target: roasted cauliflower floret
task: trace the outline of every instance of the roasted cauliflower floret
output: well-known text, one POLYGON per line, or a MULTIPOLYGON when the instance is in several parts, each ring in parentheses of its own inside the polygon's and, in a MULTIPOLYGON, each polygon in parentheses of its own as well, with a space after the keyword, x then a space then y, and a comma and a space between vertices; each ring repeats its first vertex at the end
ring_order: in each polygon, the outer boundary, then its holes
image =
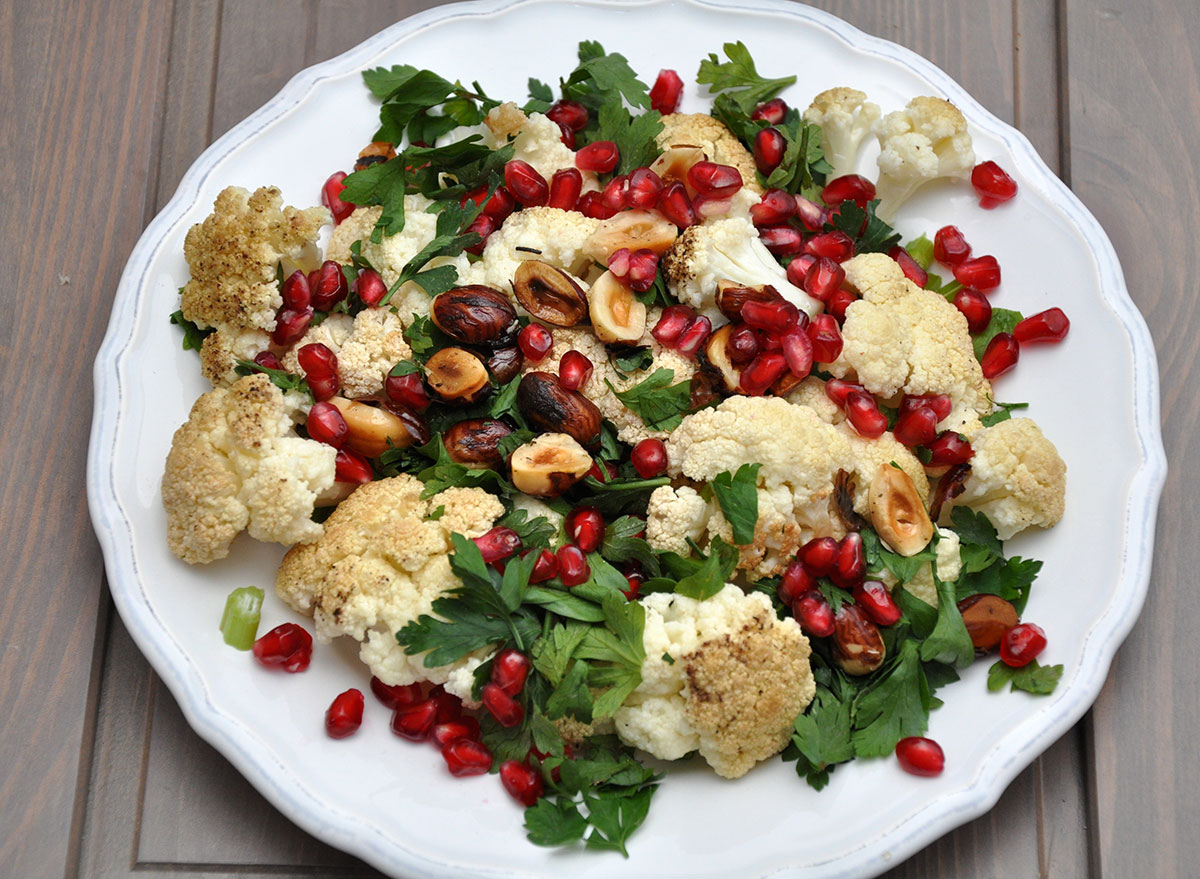
POLYGON ((985 514, 995 527, 1001 540, 1006 540, 1029 527, 1050 528, 1060 520, 1064 512, 1066 466, 1052 442, 1046 438, 1035 422, 1027 418, 1014 418, 984 429, 972 438, 973 458, 963 494, 953 500, 953 505, 964 505, 985 514))
POLYGON ((662 759, 678 759, 695 750, 724 778, 740 778, 758 762, 777 754, 790 739, 794 717, 807 706, 816 691, 809 665, 810 646, 794 619, 778 619, 766 594, 745 592, 731 584, 705 602, 664 592, 641 599, 646 612, 643 640, 646 656, 642 665, 642 682, 614 715, 618 735, 626 743, 662 759))
POLYGON ((661 486, 653 491, 649 499, 646 516, 648 541, 658 552, 671 551, 683 556, 690 554, 689 540, 698 542, 709 528, 709 522, 713 515, 712 505, 690 486, 661 486))
POLYGON ((975 157, 965 118, 953 104, 941 98, 924 96, 913 98, 903 110, 890 113, 875 124, 875 131, 882 149, 877 161, 880 173, 875 186, 880 202, 876 214, 889 221, 901 205, 922 185, 943 177, 965 179, 975 166, 975 157))
POLYGON ((459 276, 462 283, 483 284, 511 293, 513 278, 520 263, 529 258, 548 263, 577 276, 585 276, 593 262, 584 250, 588 241, 601 222, 574 211, 567 211, 549 207, 532 207, 514 213, 489 237, 480 260, 459 276))
POLYGON ((407 655, 394 634, 422 614, 432 614, 432 604, 441 594, 460 585, 449 564, 452 532, 474 537, 486 532, 505 510, 497 497, 477 488, 451 488, 422 501, 423 483, 406 474, 362 485, 343 501, 326 522, 324 536, 314 542, 292 548, 283 559, 276 579, 276 592, 293 610, 313 616, 316 634, 323 641, 345 634, 361 642, 360 657, 376 677, 390 685, 407 685, 421 680, 445 685, 447 691, 469 701, 473 672, 488 651, 478 651, 452 664, 430 668, 423 665, 424 654, 407 655), (436 521, 427 517, 441 506, 443 513, 436 521))
POLYGON ((271 343, 271 337, 266 331, 255 329, 239 329, 228 326, 223 326, 206 336, 201 346, 200 355, 202 375, 216 387, 229 387, 240 377, 236 370, 238 360, 253 360, 256 355, 268 349, 271 343))
POLYGON ((831 180, 854 172, 857 156, 862 143, 880 117, 880 108, 875 104, 867 101, 865 93, 848 87, 836 87, 818 94, 803 114, 806 120, 821 127, 823 152, 833 169, 827 178, 831 180))
POLYGON ((659 148, 665 150, 675 146, 695 146, 703 150, 709 161, 734 167, 741 173, 744 188, 760 195, 763 190, 757 181, 755 161, 752 154, 722 122, 707 114, 686 114, 674 113, 662 117, 663 128, 656 138, 659 148))
POLYGON ((336 354, 342 396, 353 399, 371 396, 382 392, 388 373, 397 362, 411 358, 412 352, 404 337, 404 326, 398 315, 385 308, 367 308, 354 317, 342 314, 330 314, 321 324, 308 330, 304 337, 289 350, 283 359, 284 367, 292 373, 303 374, 297 358, 299 349, 310 343, 323 343, 336 354))
POLYGON ((295 435, 292 417, 301 401, 284 395, 264 374, 241 378, 230 389, 218 388, 201 396, 193 406, 187 422, 175 432, 162 483, 162 494, 167 516, 168 544, 173 553, 188 563, 205 563, 225 557, 234 538, 246 528, 254 539, 289 544, 316 539, 324 529, 311 518, 318 495, 334 484, 336 452, 332 447, 295 435))

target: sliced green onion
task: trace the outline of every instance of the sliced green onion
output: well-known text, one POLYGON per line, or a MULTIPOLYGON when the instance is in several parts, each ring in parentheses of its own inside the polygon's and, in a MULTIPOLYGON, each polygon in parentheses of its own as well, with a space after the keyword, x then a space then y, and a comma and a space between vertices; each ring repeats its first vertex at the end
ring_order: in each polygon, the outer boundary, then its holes
POLYGON ((220 627, 225 643, 239 650, 250 650, 255 641, 264 594, 262 589, 253 586, 234 589, 228 596, 222 617, 220 627))

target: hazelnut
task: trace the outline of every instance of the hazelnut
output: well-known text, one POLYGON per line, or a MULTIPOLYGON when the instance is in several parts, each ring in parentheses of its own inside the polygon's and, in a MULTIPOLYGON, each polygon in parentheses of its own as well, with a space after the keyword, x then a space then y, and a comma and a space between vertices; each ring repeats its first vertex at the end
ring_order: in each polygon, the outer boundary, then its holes
POLYGON ((513 280, 514 295, 523 308, 531 315, 542 322, 561 327, 575 326, 584 320, 588 313, 588 301, 584 290, 570 274, 546 263, 535 260, 525 260, 519 265, 513 280))
POLYGON ((483 398, 489 386, 487 369, 477 355, 462 348, 449 347, 436 351, 425 364, 426 381, 431 390, 444 401, 451 403, 470 404, 483 398))
POLYGON ((560 495, 584 477, 593 464, 592 458, 571 436, 561 433, 546 433, 519 447, 513 453, 509 461, 513 485, 527 494, 540 497, 554 497, 560 495))
POLYGON ((729 338, 736 327, 732 324, 726 324, 719 328, 711 335, 704 348, 705 358, 710 371, 718 376, 725 389, 730 393, 737 393, 740 383, 740 373, 729 358, 726 346, 729 338))
POLYGON ((346 446, 351 450, 370 458, 377 458, 390 448, 405 448, 420 439, 419 432, 401 416, 381 408, 362 402, 349 400, 335 395, 329 400, 340 412, 349 430, 346 446))
POLYGON ((447 336, 457 342, 473 345, 499 346, 512 344, 519 329, 515 310, 506 294, 485 285, 469 285, 451 289, 436 296, 431 303, 430 316, 434 324, 447 336))
POLYGON ((883 664, 886 652, 882 638, 876 625, 859 606, 845 602, 834 616, 833 655, 838 665, 849 675, 860 676, 870 674, 883 664))
POLYGON ((678 227, 655 212, 638 209, 623 211, 608 219, 602 220, 583 246, 584 254, 606 266, 613 253, 622 248, 628 248, 631 252, 646 248, 661 256, 673 245, 679 233, 678 227))
POLYGON ((986 652, 997 648, 1005 632, 1019 623, 1019 617, 1013 605, 1001 597, 991 594, 977 594, 963 599, 957 605, 973 645, 977 650, 986 652))
POLYGON ((503 459, 499 447, 500 441, 513 432, 512 428, 503 422, 495 419, 476 418, 464 420, 450 427, 443 435, 443 443, 451 460, 470 469, 498 469, 503 459))
POLYGON ((595 404, 581 393, 564 388, 553 374, 537 371, 526 374, 521 381, 517 391, 517 406, 522 415, 534 430, 567 434, 583 445, 589 445, 596 441, 600 432, 602 416, 595 404))
POLYGON ((594 333, 603 343, 617 345, 634 345, 639 341, 645 330, 646 322, 646 306, 636 298, 631 288, 619 280, 611 272, 607 271, 593 283, 588 295, 589 311, 594 333))
POLYGON ((741 320, 741 310, 746 301, 770 302, 783 299, 775 288, 769 285, 764 285, 753 287, 745 287, 728 280, 722 279, 717 282, 717 289, 715 295, 715 303, 723 315, 731 321, 736 322, 741 320))
POLYGON ((927 546, 932 538, 934 527, 911 478, 903 471, 889 463, 881 465, 869 488, 868 499, 870 518, 875 530, 894 552, 906 557, 915 555, 927 546))
POLYGON ((505 384, 515 378, 520 371, 524 359, 520 348, 516 346, 498 348, 487 358, 486 365, 494 380, 500 384, 505 384))

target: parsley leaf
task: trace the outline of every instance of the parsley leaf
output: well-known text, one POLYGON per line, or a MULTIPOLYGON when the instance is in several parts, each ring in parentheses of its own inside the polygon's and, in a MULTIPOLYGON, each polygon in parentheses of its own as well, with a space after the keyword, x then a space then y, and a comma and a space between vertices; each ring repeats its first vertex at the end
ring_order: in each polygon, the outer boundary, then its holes
POLYGON ((169 322, 184 329, 184 336, 182 344, 183 350, 191 350, 200 351, 205 338, 213 332, 215 332, 215 328, 202 330, 193 322, 186 319, 181 309, 171 314, 169 322))
POLYGON ((852 711, 856 728, 851 737, 856 755, 865 757, 890 755, 901 738, 922 735, 927 728, 931 695, 919 655, 919 648, 916 641, 907 639, 902 642, 897 659, 890 669, 860 692, 854 701, 852 711))
POLYGON ((855 752, 851 739, 851 702, 838 700, 830 690, 823 686, 818 686, 815 696, 807 711, 795 718, 792 741, 802 759, 798 761, 797 770, 815 790, 820 790, 828 783, 829 767, 853 759, 855 752))
POLYGON ((301 391, 311 396, 311 391, 304 377, 283 370, 265 367, 253 361, 237 360, 235 370, 238 375, 244 376, 259 373, 267 375, 275 386, 285 392, 295 390, 301 391))
POLYGON ((673 385, 674 370, 661 366, 645 380, 624 391, 619 391, 606 379, 606 383, 621 402, 641 418, 649 430, 672 430, 681 423, 683 414, 690 410, 690 381, 683 381, 673 385))
POLYGON ((611 592, 604 597, 602 604, 605 621, 604 627, 595 626, 589 629, 576 652, 576 657, 602 663, 592 668, 588 681, 591 686, 608 688, 595 699, 594 717, 610 717, 641 682, 641 665, 645 655, 642 639, 646 612, 640 603, 627 601, 620 592, 611 592))
POLYGON ((1019 669, 1011 667, 1001 661, 996 661, 989 669, 987 686, 990 691, 999 691, 1007 684, 1011 684, 1011 691, 1021 690, 1036 695, 1048 695, 1054 691, 1063 673, 1063 665, 1041 666, 1036 659, 1019 669))
POLYGON ((600 554, 609 562, 619 562, 636 561, 650 577, 657 577, 661 571, 657 559, 644 538, 633 536, 645 530, 645 524, 641 519, 631 516, 622 516, 607 526, 600 554))
POLYGON ((607 53, 599 43, 594 41, 580 41, 578 55, 580 63, 565 81, 559 82, 564 99, 579 101, 595 111, 618 96, 633 106, 650 109, 649 88, 640 81, 624 56, 618 53, 607 53))
POLYGON ((608 357, 610 363, 624 378, 626 373, 645 370, 654 363, 653 351, 649 346, 629 349, 621 349, 609 352, 608 357))
POLYGON ((403 231, 405 224, 406 167, 403 157, 397 156, 387 161, 374 164, 348 175, 343 182, 345 187, 340 195, 341 200, 358 205, 378 205, 383 210, 370 237, 373 242, 379 243, 384 235, 391 236, 403 231))
POLYGON ((993 405, 998 407, 997 411, 991 413, 981 418, 981 422, 984 427, 990 427, 1010 419, 1012 411, 1027 409, 1029 405, 1028 403, 1011 403, 993 402, 993 405))
POLYGON ((664 558, 683 561, 691 571, 678 579, 675 588, 676 593, 699 600, 705 600, 721 591, 736 567, 739 556, 737 549, 731 546, 718 537, 713 539, 709 549, 709 554, 700 561, 693 559, 683 559, 673 553, 664 553, 664 558))
POLYGON ((496 525, 510 528, 516 532, 521 539, 522 547, 526 549, 541 549, 548 548, 558 529, 544 516, 538 516, 530 517, 528 510, 514 508, 496 521, 496 525))
POLYGON ((652 110, 633 117, 624 106, 615 102, 607 102, 600 107, 598 115, 598 129, 588 137, 589 142, 604 140, 613 141, 617 146, 619 154, 619 165, 615 172, 619 174, 628 173, 636 168, 649 166, 661 153, 655 138, 663 129, 660 113, 652 110))
POLYGON ((1032 585, 1042 567, 1042 561, 1013 557, 1008 559, 999 559, 980 571, 963 574, 956 584, 956 596, 958 600, 979 593, 995 594, 1011 603, 1019 614, 1023 612, 1032 585))
POLYGON ((996 307, 992 312, 991 318, 987 328, 973 338, 973 346, 976 358, 981 361, 988 345, 995 336, 1001 333, 1011 333, 1018 323, 1023 319, 1023 315, 1018 311, 996 307))
POLYGON ((725 91, 744 116, 749 116, 758 104, 775 96, 788 86, 796 82, 795 75, 771 80, 760 76, 748 49, 742 42, 724 43, 723 50, 729 61, 721 62, 715 53, 710 53, 709 57, 701 61, 697 76, 697 83, 708 84, 711 93, 725 91))
POLYGON ((900 241, 900 235, 887 223, 875 214, 879 199, 868 201, 866 209, 860 208, 855 202, 848 200, 841 203, 838 213, 825 225, 826 231, 835 230, 842 231, 855 241, 855 253, 870 253, 875 252, 886 253, 900 241))
POLYGON ((457 270, 450 264, 431 269, 424 268, 427 263, 437 257, 453 257, 463 253, 465 249, 479 242, 479 235, 474 232, 459 232, 468 226, 481 209, 469 199, 465 208, 455 203, 444 203, 437 217, 434 238, 421 249, 403 268, 379 304, 386 305, 397 290, 407 282, 414 281, 432 298, 452 288, 457 282, 457 270))
POLYGON ((548 698, 545 705, 545 716, 550 719, 566 717, 572 717, 585 724, 592 721, 594 700, 588 685, 589 666, 583 659, 576 659, 571 665, 569 670, 560 680, 548 698))
POLYGON ((525 827, 529 841, 537 845, 546 846, 557 846, 581 840, 589 825, 573 801, 561 798, 553 799, 546 797, 539 800, 525 811, 525 827))
POLYGON ((616 850, 629 857, 624 843, 629 837, 645 820, 655 788, 650 786, 630 793, 584 795, 584 801, 588 809, 588 820, 594 828, 586 841, 587 849, 616 850))
POLYGON ((926 662, 934 661, 963 668, 970 664, 974 658, 974 647, 957 607, 954 584, 937 580, 938 603, 936 624, 933 630, 922 644, 920 652, 921 659, 926 662))
POLYGON ((549 631, 534 642, 531 649, 531 659, 535 669, 547 679, 551 685, 557 687, 566 675, 577 649, 582 642, 588 630, 588 626, 573 622, 555 624, 549 631))
POLYGON ((753 542, 758 516, 757 476, 761 463, 740 465, 735 475, 727 471, 719 474, 711 480, 710 485, 724 515, 732 527, 733 539, 736 544, 745 545, 753 542))
POLYGON ((934 244, 927 236, 923 235, 904 245, 909 254, 924 270, 928 270, 934 259, 934 244))

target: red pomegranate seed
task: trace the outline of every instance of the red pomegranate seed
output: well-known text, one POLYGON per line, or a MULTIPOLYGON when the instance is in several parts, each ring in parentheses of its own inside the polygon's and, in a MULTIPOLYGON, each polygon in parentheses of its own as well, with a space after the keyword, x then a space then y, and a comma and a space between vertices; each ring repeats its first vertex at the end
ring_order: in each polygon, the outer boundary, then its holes
POLYGON ((922 737, 905 737, 896 744, 895 753, 902 769, 910 774, 926 777, 933 777, 941 774, 944 768, 945 759, 943 750, 934 740, 922 737))
POLYGON ((312 288, 312 303, 314 308, 318 310, 327 311, 347 297, 349 288, 344 274, 340 265, 332 260, 326 260, 318 271, 316 284, 312 288))
POLYGON ((758 104, 751 115, 751 119, 758 121, 765 121, 772 125, 776 125, 782 122, 786 115, 788 108, 786 103, 780 98, 775 98, 758 104))
POLYGON ((369 307, 377 307, 387 292, 387 287, 379 273, 370 268, 361 270, 355 282, 355 291, 361 301, 369 307))
POLYGON ((640 572, 632 571, 624 575, 626 576, 627 588, 621 591, 628 601, 635 601, 638 597, 645 580, 644 576, 640 572))
POLYGON ((856 602, 877 625, 884 626, 890 626, 897 622, 902 614, 900 609, 893 599, 885 584, 876 580, 870 580, 863 583, 854 589, 853 596, 856 602))
POLYGON ((954 267, 954 275, 956 280, 965 287, 969 287, 984 292, 994 289, 1001 284, 1001 273, 999 265, 994 256, 986 255, 965 260, 954 267))
POLYGON ((786 372, 788 367, 786 358, 782 354, 776 353, 761 353, 751 361, 741 373, 740 382, 740 389, 742 393, 751 396, 762 395, 777 380, 786 372))
POLYGON ((794 305, 782 299, 764 301, 749 299, 742 306, 741 315, 746 324, 755 328, 784 333, 796 325, 800 311, 794 305))
POLYGON ((515 696, 521 692, 524 687, 531 665, 529 658, 519 651, 512 648, 506 648, 498 653, 492 662, 491 671, 491 681, 501 688, 508 696, 515 696))
POLYGON ((284 368, 282 363, 274 353, 268 350, 259 352, 253 359, 254 363, 265 368, 279 370, 284 368))
POLYGON ((560 132, 560 140, 562 144, 572 151, 576 150, 576 139, 575 132, 561 121, 558 125, 560 132))
POLYGON ((1018 323, 1012 333, 1020 344, 1043 342, 1058 342, 1065 338, 1069 330, 1070 323, 1068 318, 1060 308, 1054 307, 1026 318, 1018 323))
POLYGON ((252 650, 254 656, 262 665, 277 666, 290 673, 296 673, 304 671, 310 663, 313 645, 312 637, 305 629, 294 623, 288 622, 275 627, 255 641, 252 650))
POLYGON ((605 483, 609 482, 618 475, 618 470, 616 466, 610 462, 599 459, 593 459, 593 464, 586 475, 595 479, 600 482, 605 483))
POLYGON ((616 168, 620 158, 618 147, 613 141, 605 140, 594 142, 583 147, 576 153, 575 158, 576 167, 583 171, 588 171, 598 173, 610 173, 616 168))
POLYGON ((854 201, 859 207, 865 209, 868 202, 875 198, 876 192, 875 185, 869 180, 859 175, 851 174, 837 178, 826 185, 821 192, 821 198, 827 206, 834 207, 840 205, 843 201, 848 200, 854 201))
POLYGON ((932 407, 923 407, 918 409, 901 414, 895 424, 893 432, 896 440, 911 448, 927 444, 936 438, 938 418, 932 407))
POLYGON ((401 705, 395 710, 390 725, 392 732, 400 737, 417 742, 428 740, 432 728, 436 721, 438 708, 436 701, 432 699, 425 699, 408 705, 401 705))
POLYGON ((546 112, 546 116, 556 122, 565 125, 574 131, 579 131, 586 127, 589 116, 588 110, 583 104, 568 100, 560 100, 552 105, 546 112))
POLYGON ((837 359, 843 349, 843 340, 835 318, 828 314, 822 314, 814 317, 808 327, 807 332, 812 343, 814 360, 819 363, 831 363, 837 359))
POLYGON ((498 221, 486 213, 481 213, 470 222, 464 231, 466 233, 472 233, 479 236, 479 241, 465 248, 466 252, 476 255, 482 254, 490 236, 498 226, 498 221))
POLYGON ((565 520, 565 532, 568 538, 576 544, 581 551, 588 553, 597 551, 603 542, 605 529, 605 524, 603 516, 599 510, 593 507, 577 507, 568 514, 565 520))
POLYGON ((803 284, 804 290, 812 297, 822 302, 828 302, 833 293, 839 288, 845 279, 845 270, 835 261, 827 257, 820 257, 812 265, 806 274, 803 284))
POLYGON ((691 308, 681 305, 673 305, 664 309, 658 321, 651 332, 652 336, 662 345, 669 348, 673 347, 688 325, 696 315, 691 308))
POLYGON ((989 343, 981 360, 982 371, 985 378, 992 379, 1004 374, 1012 369, 1018 361, 1019 355, 1019 346, 1014 336, 1009 333, 998 333, 989 343))
POLYGON ((887 418, 880 412, 876 403, 872 396, 852 391, 848 396, 846 402, 846 409, 847 417, 852 427, 861 435, 867 438, 874 439, 882 435, 887 429, 887 418))
POLYGON ((421 377, 417 372, 401 376, 388 376, 385 380, 385 393, 390 401, 418 412, 423 411, 428 407, 429 401, 421 377))
POLYGON ((444 748, 453 742, 464 739, 478 740, 480 733, 480 724, 474 717, 465 716, 458 719, 437 723, 431 728, 430 737, 439 748, 444 748))
POLYGON ((960 435, 953 431, 945 431, 932 442, 927 444, 930 455, 929 467, 949 466, 966 463, 973 457, 973 450, 969 442, 960 435))
POLYGON ((899 408, 899 414, 904 414, 921 408, 928 407, 932 409, 936 415, 938 421, 945 419, 952 411, 953 403, 950 397, 944 394, 925 394, 921 395, 906 395, 902 398, 899 408))
POLYGON ((484 534, 472 539, 479 549, 485 563, 490 564, 509 557, 521 547, 521 538, 513 529, 503 526, 496 526, 484 534))
POLYGON ((659 256, 650 250, 642 248, 630 254, 628 271, 625 280, 634 291, 641 292, 646 292, 653 286, 657 276, 659 261, 659 256))
POLYGON ((442 755, 451 774, 457 777, 466 777, 485 774, 490 771, 493 761, 491 753, 486 746, 479 742, 468 739, 457 739, 442 749, 442 755))
POLYGON ((675 112, 680 102, 683 88, 683 81, 674 69, 662 69, 659 73, 649 93, 652 109, 657 111, 663 115, 671 114, 675 112))
POLYGON ((520 724, 524 716, 524 710, 521 704, 495 683, 489 683, 484 685, 481 691, 481 701, 483 705, 498 723, 505 727, 512 727, 520 724))
POLYGON ((825 391, 828 398, 841 408, 845 408, 847 398, 851 392, 868 393, 863 385, 839 379, 831 379, 826 383, 825 391))
POLYGON ((316 402, 311 408, 306 423, 306 428, 310 438, 335 448, 341 448, 348 438, 349 431, 347 423, 336 406, 328 402, 316 402))
POLYGON ((333 351, 322 343, 312 343, 302 346, 297 353, 298 364, 306 376, 319 377, 337 375, 337 358, 333 351))
POLYGON ((865 552, 861 535, 857 532, 849 532, 839 545, 838 557, 830 576, 834 583, 844 588, 851 589, 863 581, 866 569, 865 552))
POLYGON ((993 309, 988 299, 979 292, 968 287, 963 287, 955 293, 953 303, 967 320, 969 332, 973 334, 978 334, 984 332, 990 323, 993 309))
POLYGON ((846 312, 849 306, 859 299, 852 291, 842 288, 833 291, 826 303, 826 312, 834 318, 835 322, 839 325, 843 324, 846 318, 846 312))
POLYGON ((663 182, 656 172, 648 168, 643 167, 634 170, 629 176, 629 192, 628 199, 630 206, 636 209, 649 210, 657 206, 664 188, 663 182))
POLYGON ((919 287, 925 288, 928 283, 928 274, 904 247, 898 245, 889 250, 889 255, 898 263, 906 278, 919 287))
POLYGON ((628 175, 618 175, 610 180, 600 194, 600 200, 604 207, 616 213, 630 207, 629 198, 630 193, 628 175))
POLYGON ((674 224, 680 229, 685 229, 697 222, 697 217, 685 187, 682 183, 676 182, 667 185, 659 199, 657 208, 667 220, 674 224))
POLYGON ((323 401, 330 399, 337 394, 340 389, 340 382, 337 376, 319 376, 306 379, 310 391, 312 392, 314 400, 323 401))
POLYGON ((534 363, 540 362, 553 347, 553 337, 550 331, 540 324, 530 323, 519 332, 517 342, 525 358, 534 363))
POLYGON ((1006 631, 1000 641, 1000 657, 1003 662, 1011 667, 1024 667, 1034 660, 1046 647, 1047 641, 1044 630, 1038 625, 1031 623, 1021 623, 1006 631))
POLYGON ((524 206, 541 206, 547 203, 549 196, 549 187, 544 177, 526 162, 519 160, 512 160, 506 163, 504 171, 505 185, 516 201, 524 206))
POLYGON ((640 441, 633 447, 631 454, 631 461, 637 473, 644 479, 650 479, 661 475, 667 470, 668 460, 666 448, 662 440, 654 438, 648 438, 640 441))
POLYGON ((798 557, 809 571, 816 577, 828 576, 835 566, 839 550, 839 542, 833 537, 828 536, 812 539, 799 550, 798 557))
POLYGON ((813 364, 813 348, 811 340, 804 330, 798 327, 783 335, 781 349, 787 361, 789 370, 793 375, 799 378, 806 377, 811 371, 813 364))
POLYGON ((585 385, 593 373, 594 366, 590 359, 578 351, 573 349, 566 352, 560 360, 559 373, 559 380, 561 385, 568 390, 576 391, 585 385))
POLYGON ((803 237, 798 230, 788 225, 778 225, 776 226, 766 226, 759 229, 759 235, 762 242, 773 255, 780 256, 787 256, 799 253, 804 247, 803 237))
POLYGON ((543 782, 540 774, 523 762, 515 760, 508 760, 500 765, 499 773, 501 781, 506 791, 516 800, 524 806, 533 806, 543 794, 544 790, 543 782))
POLYGON ((422 700, 420 684, 400 685, 387 685, 377 678, 373 676, 370 681, 370 687, 372 692, 385 707, 394 710, 402 706, 415 704, 422 700))
POLYGON ((752 221, 756 227, 769 226, 782 224, 796 214, 796 203, 794 197, 782 189, 769 189, 763 195, 758 203, 750 207, 750 213, 752 221))
POLYGON ((972 250, 961 231, 956 226, 948 225, 936 231, 934 241, 934 257, 940 263, 953 268, 969 258, 972 250))
POLYGON ((303 271, 297 270, 284 281, 281 291, 284 307, 296 311, 303 311, 311 306, 312 298, 311 289, 306 275, 303 271))
POLYGON ((835 629, 834 614, 829 603, 818 590, 814 589, 803 593, 792 605, 793 615, 806 633, 814 637, 823 638, 832 635, 835 629))
POLYGON ((1017 185, 1015 180, 996 163, 990 160, 979 164, 973 170, 970 181, 980 197, 980 206, 986 209, 990 209, 1010 200, 1017 194, 1017 185))
POLYGON ((434 723, 441 723, 459 720, 462 716, 463 709, 461 699, 445 691, 443 685, 437 685, 430 690, 429 697, 435 704, 437 709, 434 723))
POLYGON ((556 171, 551 180, 547 206, 565 210, 572 210, 576 207, 582 188, 582 175, 577 169, 569 168, 556 171))
POLYGON ((818 257, 827 257, 838 263, 844 262, 854 256, 855 249, 853 240, 845 233, 839 230, 816 234, 804 243, 804 252, 813 254, 818 257))
POLYGON ((581 584, 590 577, 590 566, 583 552, 579 547, 572 544, 565 544, 557 550, 556 554, 559 566, 559 576, 563 584, 569 587, 581 584))
POLYGON ((794 287, 803 288, 808 270, 816 263, 818 258, 810 254, 800 254, 791 259, 786 268, 787 279, 794 287))
POLYGON ((827 212, 823 207, 810 200, 797 195, 795 199, 797 216, 808 231, 815 232, 821 230, 827 221, 827 212))
POLYGON ((689 168, 686 176, 691 187, 699 193, 717 198, 727 198, 733 196, 743 185, 741 174, 736 168, 707 161, 699 161, 689 168))
POLYGON ((363 719, 364 701, 363 693, 359 689, 352 688, 336 696, 325 714, 325 726, 328 736, 335 739, 341 739, 350 736, 360 728, 363 719))
POLYGON ((785 570, 777 589, 777 595, 782 602, 790 606, 795 602, 805 593, 816 588, 816 579, 799 559, 798 559, 791 562, 785 570))
POLYGON ((355 204, 342 201, 339 194, 345 189, 344 181, 347 176, 345 172, 338 171, 331 175, 322 186, 321 202, 331 211, 335 224, 339 224, 347 218, 356 208, 355 204))
POLYGON ((588 191, 581 196, 575 210, 588 217, 601 220, 610 218, 618 212, 609 208, 603 204, 600 193, 596 191, 588 191))
POLYGON ((756 135, 753 150, 756 166, 763 175, 768 175, 782 162, 787 146, 786 140, 781 132, 772 126, 760 130, 756 135))
POLYGON ((373 480, 374 476, 372 467, 368 459, 359 454, 341 447, 337 452, 335 460, 335 481, 350 484, 364 484, 373 480))
POLYGON ((275 344, 283 346, 290 345, 302 338, 307 330, 313 315, 313 309, 309 308, 302 311, 296 311, 285 308, 276 315, 276 327, 271 336, 272 340, 275 344))
POLYGON ((554 553, 548 549, 541 549, 530 576, 530 583, 538 583, 548 581, 558 575, 558 561, 554 553))
POLYGON ((706 316, 696 316, 689 322, 677 340, 674 347, 680 353, 689 357, 694 357, 712 333, 711 321, 706 316))
POLYGON ((739 366, 749 362, 759 353, 759 341, 753 330, 745 326, 741 326, 731 332, 727 338, 725 347, 727 356, 733 364, 739 366))

